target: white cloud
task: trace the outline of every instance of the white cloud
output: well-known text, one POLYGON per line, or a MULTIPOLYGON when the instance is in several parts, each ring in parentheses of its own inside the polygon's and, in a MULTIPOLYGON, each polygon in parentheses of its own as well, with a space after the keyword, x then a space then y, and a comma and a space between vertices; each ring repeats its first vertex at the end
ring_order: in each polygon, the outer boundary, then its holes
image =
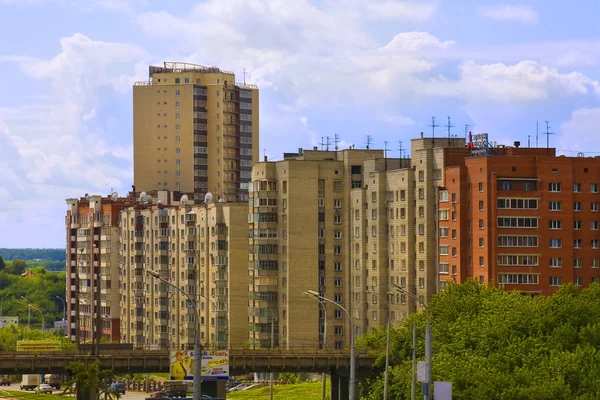
MULTIPOLYGON (((89 192, 104 193, 108 187, 127 188, 131 183, 131 146, 121 146, 110 142, 110 138, 131 134, 129 128, 124 132, 104 132, 92 123, 98 106, 103 104, 98 92, 107 88, 119 93, 131 89, 137 63, 145 56, 145 52, 137 47, 125 44, 95 41, 79 34, 60 39, 61 51, 56 56, 46 59, 12 58, 29 79, 49 81, 52 85, 47 102, 25 106, 0 109, 0 145, 10 156, 3 156, 0 165, 0 187, 10 188, 11 210, 0 209, 0 219, 26 218, 34 210, 40 224, 51 226, 54 233, 62 224, 54 218, 64 214, 64 198, 89 192)), ((27 245, 27 238, 10 238, 10 240, 21 240, 21 245, 27 245)), ((8 242, 8 238, 1 238, 1 242, 8 242)))
MULTIPOLYGON (((583 108, 573 112, 569 120, 561 124, 561 136, 559 140, 559 147, 563 149, 569 149, 583 152, 590 151, 595 153, 590 155, 599 155, 600 149, 600 108, 583 108)), ((567 154, 572 156, 574 154, 567 154)))
POLYGON ((530 5, 509 5, 505 4, 490 8, 482 8, 478 9, 479 14, 484 17, 502 21, 516 21, 527 24, 536 24, 538 21, 539 15, 530 5))
POLYGON ((387 124, 397 126, 407 126, 412 125, 416 122, 414 120, 408 117, 399 115, 379 115, 378 119, 387 124))
POLYGON ((578 72, 561 73, 556 69, 541 65, 532 61, 526 61, 520 62, 515 65, 507 65, 500 63, 479 65, 469 60, 460 65, 460 78, 456 81, 439 81, 440 86, 436 88, 435 84, 429 87, 432 93, 445 86, 445 95, 452 95, 456 93, 470 101, 491 101, 496 103, 511 104, 526 102, 547 100, 553 93, 562 96, 584 95, 596 91, 599 83, 578 72))
POLYGON ((365 6, 368 19, 389 19, 396 20, 400 19, 421 22, 429 20, 435 15, 437 7, 434 2, 399 1, 376 1, 370 0, 365 6))

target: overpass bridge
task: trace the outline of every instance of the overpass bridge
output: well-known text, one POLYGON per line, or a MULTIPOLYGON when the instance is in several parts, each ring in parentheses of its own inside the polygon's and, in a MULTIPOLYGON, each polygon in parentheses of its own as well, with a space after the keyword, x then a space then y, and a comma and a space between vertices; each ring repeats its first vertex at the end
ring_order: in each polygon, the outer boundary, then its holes
MULTIPOLYGON (((117 373, 138 373, 169 372, 169 350, 102 350, 99 357, 76 350, 64 350, 62 351, 26 352, 0 352, 0 374, 64 373, 68 365, 73 362, 80 362, 87 365, 99 359, 102 369, 109 369, 117 373)), ((239 376, 254 372, 326 373, 331 375, 332 391, 337 392, 337 382, 343 392, 347 392, 350 367, 350 353, 342 350, 321 350, 298 348, 295 349, 278 350, 229 349, 229 376, 239 376)), ((373 372, 375 357, 366 352, 357 351, 356 370, 357 381, 373 372)))

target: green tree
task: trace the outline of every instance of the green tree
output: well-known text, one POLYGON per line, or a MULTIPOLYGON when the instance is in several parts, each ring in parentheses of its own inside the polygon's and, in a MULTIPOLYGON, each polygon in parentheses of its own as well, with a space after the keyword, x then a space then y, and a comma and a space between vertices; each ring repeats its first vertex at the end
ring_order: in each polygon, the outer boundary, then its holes
POLYGON ((120 394, 110 389, 107 383, 115 376, 111 370, 100 370, 100 361, 96 361, 87 365, 80 362, 74 362, 70 364, 67 369, 73 373, 73 380, 66 383, 62 395, 77 395, 77 399, 89 399, 89 393, 97 389, 100 399, 116 400, 120 398, 120 394))
POLYGON ((5 269, 6 265, 4 260, 1 255, 0 258, 0 271, 3 271, 5 269))
POLYGON ((7 269, 6 269, 8 273, 15 275, 20 275, 25 271, 27 267, 27 263, 23 260, 15 259, 10 264, 7 269))
MULTIPOLYGON (((514 292, 510 293, 472 281, 459 285, 453 285, 434 296, 428 307, 432 318, 433 346, 433 376, 435 381, 450 381, 453 385, 453 399, 468 399, 563 399, 586 400, 600 397, 600 326, 600 286, 593 284, 585 291, 573 285, 565 286, 552 296, 529 296, 514 292)), ((412 323, 417 323, 417 359, 424 360, 424 336, 426 316, 423 312, 412 315, 393 329, 391 335, 390 380, 391 398, 410 399, 411 369, 412 323)), ((376 330, 359 339, 359 345, 375 351, 378 367, 384 368, 385 330, 376 330)), ((381 399, 383 391, 383 380, 380 374, 360 383, 362 399, 381 399)))

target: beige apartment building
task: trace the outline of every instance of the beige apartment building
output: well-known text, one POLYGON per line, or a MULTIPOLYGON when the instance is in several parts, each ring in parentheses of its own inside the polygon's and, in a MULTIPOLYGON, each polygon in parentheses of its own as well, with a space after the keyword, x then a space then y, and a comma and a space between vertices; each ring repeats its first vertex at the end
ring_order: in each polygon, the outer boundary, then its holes
POLYGON ((412 141, 412 157, 408 159, 386 159, 382 150, 347 149, 339 151, 300 150, 293 154, 285 154, 283 161, 258 163, 253 167, 248 220, 249 224, 250 295, 249 302, 250 344, 256 347, 268 347, 272 344, 281 347, 297 347, 344 348, 349 346, 351 330, 343 311, 328 303, 321 304, 303 293, 308 290, 314 290, 345 307, 351 315, 356 336, 365 333, 372 327, 385 325, 389 314, 393 322, 405 317, 418 306, 416 302, 396 291, 390 284, 398 284, 426 302, 437 289, 437 274, 436 197, 445 165, 466 155, 464 139, 426 138, 422 136, 412 141))
POLYGON ((149 81, 135 82, 133 90, 134 190, 141 191, 164 190, 193 193, 193 200, 202 202, 207 192, 212 192, 216 200, 235 201, 246 201, 253 163, 258 162, 259 146, 259 92, 256 86, 243 83, 235 83, 235 74, 217 68, 178 62, 165 62, 162 67, 149 66, 149 81))
POLYGON ((140 202, 123 210, 119 218, 121 233, 119 248, 121 263, 119 278, 120 285, 121 341, 140 347, 167 349, 188 349, 193 347, 196 321, 192 305, 185 296, 168 285, 144 272, 149 269, 159 272, 160 276, 186 291, 197 303, 200 318, 202 344, 221 347, 240 346, 248 341, 247 314, 247 261, 248 257, 247 236, 247 203, 221 203, 197 204, 183 196, 175 201, 169 201, 165 194, 162 201, 144 202, 141 194, 140 202))

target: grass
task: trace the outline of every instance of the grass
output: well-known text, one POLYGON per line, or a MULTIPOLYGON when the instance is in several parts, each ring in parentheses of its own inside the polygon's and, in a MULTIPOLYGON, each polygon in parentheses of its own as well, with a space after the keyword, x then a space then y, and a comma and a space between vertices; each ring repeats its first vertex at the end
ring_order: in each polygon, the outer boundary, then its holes
MULTIPOLYGON (((302 400, 321 399, 322 391, 322 384, 319 380, 318 382, 309 382, 296 384, 282 385, 274 385, 274 398, 290 400, 302 400)), ((240 400, 269 400, 269 386, 267 385, 256 388, 254 388, 243 391, 232 392, 227 394, 227 399, 240 400)), ((330 383, 328 379, 326 389, 326 398, 329 399, 330 391, 330 383)))
MULTIPOLYGON (((29 392, 6 390, 0 390, 0 398, 20 399, 25 400, 56 400, 56 394, 37 394, 34 392, 29 392)), ((62 391, 57 391, 54 393, 62 393, 62 391)))
POLYGON ((152 373, 150 377, 153 378, 160 378, 157 380, 169 380, 170 378, 170 373, 152 373))

